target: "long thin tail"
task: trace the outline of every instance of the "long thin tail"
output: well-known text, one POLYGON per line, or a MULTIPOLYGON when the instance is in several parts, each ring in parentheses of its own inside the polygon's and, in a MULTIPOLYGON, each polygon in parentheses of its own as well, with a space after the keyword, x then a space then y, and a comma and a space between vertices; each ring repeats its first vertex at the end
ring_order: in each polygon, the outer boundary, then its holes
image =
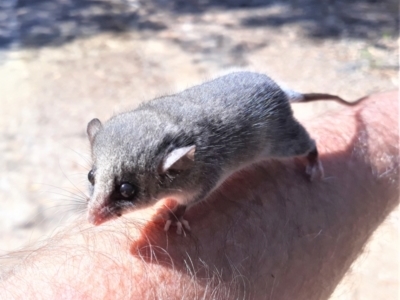
POLYGON ((363 97, 355 101, 350 102, 345 100, 338 96, 329 94, 321 93, 312 93, 302 94, 290 91, 285 91, 289 98, 290 103, 291 102, 310 102, 322 100, 332 100, 341 104, 348 106, 354 106, 358 104, 368 97, 363 97))

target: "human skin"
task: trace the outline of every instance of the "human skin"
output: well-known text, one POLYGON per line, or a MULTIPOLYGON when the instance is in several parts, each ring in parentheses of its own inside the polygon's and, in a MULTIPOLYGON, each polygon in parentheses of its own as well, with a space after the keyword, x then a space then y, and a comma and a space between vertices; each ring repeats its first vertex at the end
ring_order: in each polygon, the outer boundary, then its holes
POLYGON ((171 229, 166 234, 163 230, 163 223, 153 216, 165 212, 164 205, 170 202, 160 202, 158 206, 136 212, 97 227, 90 226, 83 220, 75 222, 62 229, 54 236, 35 248, 20 254, 21 259, 0 283, 0 299, 280 299, 327 299, 362 250, 372 233, 399 203, 398 94, 394 92, 371 96, 357 107, 345 107, 303 123, 316 140, 325 172, 325 180, 309 182, 304 172, 305 161, 301 159, 271 160, 253 166, 231 178, 205 201, 189 210, 186 216, 193 230, 180 237, 171 229))

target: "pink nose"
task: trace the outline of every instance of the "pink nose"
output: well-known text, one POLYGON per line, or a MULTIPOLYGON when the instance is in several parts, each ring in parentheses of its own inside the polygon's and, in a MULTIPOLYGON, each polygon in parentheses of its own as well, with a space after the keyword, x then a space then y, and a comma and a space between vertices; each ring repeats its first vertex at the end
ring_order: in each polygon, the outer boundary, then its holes
POLYGON ((88 215, 88 221, 92 224, 96 226, 97 226, 105 222, 105 220, 100 216, 96 214, 90 213, 88 215))
POLYGON ((97 226, 116 217, 112 214, 111 214, 107 208, 91 208, 93 209, 89 209, 88 212, 87 217, 89 222, 94 225, 97 226))

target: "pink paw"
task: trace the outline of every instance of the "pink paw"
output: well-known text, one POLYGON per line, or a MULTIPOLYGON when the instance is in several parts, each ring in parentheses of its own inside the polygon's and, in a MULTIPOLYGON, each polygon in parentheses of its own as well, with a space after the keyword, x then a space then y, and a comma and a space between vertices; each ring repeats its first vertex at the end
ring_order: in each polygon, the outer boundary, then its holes
POLYGON ((164 227, 164 231, 168 231, 171 225, 173 225, 177 227, 176 233, 179 235, 183 234, 182 233, 182 230, 183 228, 189 231, 191 230, 191 229, 187 220, 183 219, 183 217, 180 217, 177 221, 174 217, 175 220, 168 219, 164 227))

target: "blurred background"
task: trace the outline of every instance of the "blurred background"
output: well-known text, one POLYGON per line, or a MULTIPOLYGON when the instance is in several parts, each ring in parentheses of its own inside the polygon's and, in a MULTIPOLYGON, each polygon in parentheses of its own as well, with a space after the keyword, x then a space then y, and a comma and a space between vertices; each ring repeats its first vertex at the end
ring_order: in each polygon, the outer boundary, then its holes
MULTIPOLYGON (((337 94, 350 100, 375 92, 398 89, 398 51, 399 5, 397 0, 284 0, 280 1, 258 0, 86 0, 0 0, 0 256, 47 236, 70 217, 78 216, 80 210, 84 209, 87 175, 90 165, 89 148, 85 130, 88 121, 95 117, 105 120, 115 113, 135 107, 141 102, 166 93, 172 93, 235 68, 243 68, 266 73, 279 82, 301 92, 323 92, 337 94)), ((336 291, 331 299, 399 299, 399 214, 398 210, 391 214, 374 235, 365 250, 336 291)), ((312 104, 295 105, 296 114, 312 118, 328 109, 336 109, 335 103, 319 102, 312 104)))

